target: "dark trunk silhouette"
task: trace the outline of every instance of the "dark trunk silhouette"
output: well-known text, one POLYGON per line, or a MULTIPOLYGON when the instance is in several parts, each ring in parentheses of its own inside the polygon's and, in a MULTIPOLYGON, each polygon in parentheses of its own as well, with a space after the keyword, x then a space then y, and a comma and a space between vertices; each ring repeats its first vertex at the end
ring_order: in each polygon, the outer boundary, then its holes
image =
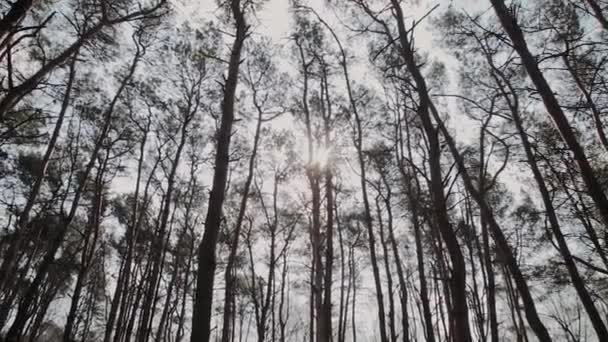
POLYGON ((216 263, 216 248, 222 217, 222 210, 228 173, 230 145, 234 115, 234 108, 243 44, 248 34, 248 27, 245 21, 243 5, 240 0, 232 0, 230 4, 231 13, 235 22, 236 32, 231 51, 226 81, 224 85, 224 93, 222 104, 221 124, 216 136, 216 146, 215 167, 205 223, 205 229, 202 240, 198 248, 198 259, 197 282, 193 311, 191 342, 208 342, 210 337, 212 313, 213 291, 216 263))

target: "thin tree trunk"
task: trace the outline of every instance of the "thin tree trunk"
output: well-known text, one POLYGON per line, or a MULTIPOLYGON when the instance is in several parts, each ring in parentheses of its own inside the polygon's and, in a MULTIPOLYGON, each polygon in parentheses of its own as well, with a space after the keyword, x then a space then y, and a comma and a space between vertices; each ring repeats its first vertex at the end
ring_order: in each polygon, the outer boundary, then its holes
POLYGON ((524 129, 516 105, 512 111, 512 117, 518 131, 526 155, 527 161, 531 169, 540 192, 549 222, 549 226, 557 242, 559 251, 564 261, 574 287, 588 315, 600 341, 604 340, 608 341, 608 332, 600 314, 595 306, 594 301, 587 289, 575 263, 569 248, 565 237, 560 226, 558 217, 552 202, 550 194, 541 172, 536 162, 536 158, 532 150, 527 134, 524 129))
POLYGON ((74 340, 73 336, 74 325, 78 309, 80 297, 85 284, 90 266, 93 259, 97 244, 101 222, 101 217, 103 213, 103 187, 104 177, 110 152, 108 147, 107 153, 102 163, 99 167, 96 178, 95 185, 92 211, 90 215, 90 220, 87 225, 84 237, 84 243, 74 291, 72 295, 71 303, 65 325, 63 337, 63 342, 69 342, 74 340))
MULTIPOLYGON (((531 53, 528 47, 523 33, 516 20, 510 11, 506 6, 503 0, 490 0, 499 19, 505 31, 508 35, 512 43, 513 47, 520 56, 521 61, 542 99, 547 111, 553 119, 554 122, 564 141, 572 153, 579 167, 582 178, 586 185, 588 194, 593 200, 602 218, 604 224, 608 226, 608 200, 599 181, 598 181, 583 149, 577 139, 574 131, 570 125, 565 114, 560 106, 556 97, 540 69, 537 61, 531 53)), ((608 333, 603 328, 602 335, 608 339, 608 333)))
POLYGON ((381 177, 387 192, 383 197, 388 217, 387 225, 388 231, 388 237, 395 261, 400 291, 401 319, 402 327, 403 342, 409 342, 409 326, 408 303, 408 293, 403 267, 394 232, 393 222, 392 201, 391 203, 392 195, 392 191, 385 172, 381 172, 381 177))
MULTIPOLYGON (((480 223, 482 235, 483 250, 479 251, 483 254, 483 264, 485 267, 487 282, 486 286, 487 294, 488 318, 490 326, 490 332, 491 342, 499 342, 497 315, 496 306, 496 289, 492 259, 490 252, 489 236, 487 226, 487 220, 483 211, 480 215, 480 223)), ((481 129, 480 138, 480 145, 479 180, 480 184, 479 188, 481 198, 486 199, 486 178, 485 145, 485 131, 486 127, 489 123, 491 116, 489 116, 481 129)))
POLYGON ((390 261, 388 249, 388 242, 387 242, 384 224, 382 217, 382 211, 380 205, 380 200, 381 194, 378 194, 375 201, 377 211, 380 242, 382 249, 382 254, 386 276, 388 295, 387 293, 389 308, 388 317, 389 321, 388 323, 390 335, 390 341, 396 342, 397 338, 395 323, 395 307, 393 291, 394 286, 393 284, 392 273, 390 267, 390 261))
POLYGON ((96 141, 88 163, 86 166, 74 195, 69 213, 60 217, 59 222, 60 228, 51 242, 50 246, 38 268, 35 277, 27 289, 19 304, 17 313, 12 325, 7 334, 6 338, 6 342, 17 342, 21 336, 27 320, 27 312, 34 299, 36 292, 42 283, 51 265, 55 259, 55 255, 60 247, 72 221, 76 214, 77 209, 91 171, 95 163, 103 142, 107 136, 111 126, 114 109, 116 104, 127 84, 133 75, 141 55, 136 53, 128 73, 123 79, 104 115, 104 124, 96 141))
POLYGON ((563 258, 574 287, 583 305, 600 340, 608 340, 608 332, 599 312, 595 306, 590 294, 585 287, 584 282, 573 259, 566 240, 560 226, 558 217, 552 202, 551 197, 543 176, 538 165, 527 134, 524 129, 522 120, 520 116, 518 98, 508 79, 495 67, 491 58, 487 56, 488 61, 494 71, 497 75, 495 79, 503 96, 507 102, 526 155, 527 160, 542 198, 551 230, 557 241, 559 251, 563 258), (506 85, 501 84, 499 76, 506 85))
MULTIPOLYGON (((324 284, 324 292, 322 308, 322 320, 324 320, 321 333, 322 338, 317 342, 331 342, 333 330, 332 325, 332 306, 331 297, 333 270, 333 262, 334 256, 333 252, 334 218, 334 196, 332 166, 330 159, 324 169, 325 185, 326 211, 326 225, 325 236, 326 244, 324 284)), ((332 143, 330 135, 331 134, 332 106, 329 95, 329 90, 327 68, 323 67, 323 81, 324 85, 321 90, 325 90, 325 100, 326 105, 322 105, 322 111, 324 122, 324 128, 325 142, 326 149, 330 149, 332 143)))
POLYGON ((35 203, 43 183, 50 160, 55 148, 60 135, 64 119, 71 100, 71 95, 76 72, 75 67, 78 54, 76 52, 70 64, 67 83, 60 110, 58 114, 52 134, 41 162, 40 168, 33 186, 28 195, 26 203, 16 222, 15 240, 11 242, 8 249, 4 255, 2 264, 0 267, 0 291, 6 288, 7 282, 12 278, 8 276, 13 270, 17 256, 17 252, 21 249, 23 241, 29 220, 30 213, 35 203))
MULTIPOLYGON (((145 155, 145 149, 151 122, 148 118, 148 123, 142 131, 142 139, 140 143, 136 182, 130 223, 126 233, 126 240, 127 248, 126 257, 119 274, 105 330, 104 335, 104 342, 110 342, 118 310, 122 302, 123 292, 131 281, 131 269, 136 233, 140 216, 139 199, 140 186, 142 174, 145 155)), ((147 194, 148 182, 146 185, 146 198, 147 194)))
POLYGON ((263 120, 263 109, 257 105, 258 115, 253 145, 249 161, 248 172, 243 190, 237 218, 230 246, 230 252, 227 263, 225 273, 225 283, 224 306, 223 319, 222 342, 229 342, 229 338, 231 329, 230 324, 231 318, 233 314, 231 303, 233 302, 235 294, 235 286, 234 263, 235 265, 238 249, 238 244, 241 232, 243 222, 247 208, 247 204, 254 175, 256 162, 256 158, 261 137, 261 129, 263 120))
POLYGON ((443 186, 443 178, 441 174, 441 148, 439 144, 438 133, 432 123, 429 113, 431 102, 425 80, 419 69, 419 65, 415 60, 413 48, 408 37, 408 31, 406 30, 401 5, 398 0, 391 0, 398 28, 398 35, 401 53, 409 72, 413 78, 419 98, 419 102, 417 112, 422 124, 429 143, 429 165, 431 176, 431 191, 434 207, 434 218, 447 248, 452 266, 450 277, 450 285, 452 298, 452 315, 454 322, 453 326, 454 330, 452 334, 455 342, 471 342, 469 325, 466 290, 466 266, 460 246, 449 220, 443 186))
POLYGON ((222 112, 220 128, 217 134, 217 150, 215 158, 215 167, 203 237, 198 249, 198 260, 197 285, 193 310, 191 342, 208 342, 210 337, 211 329, 213 294, 213 288, 216 264, 216 246, 222 218, 222 210, 228 173, 230 144, 232 133, 232 126, 234 119, 234 108, 236 91, 243 44, 247 36, 248 26, 245 20, 241 0, 232 0, 230 5, 236 28, 236 33, 231 52, 227 76, 224 88, 224 96, 222 104, 222 112))
MULTIPOLYGON (((598 138, 604 149, 608 152, 608 139, 606 135, 603 123, 601 119, 602 114, 592 97, 590 92, 585 85, 582 80, 577 71, 572 64, 569 59, 568 55, 564 55, 563 59, 567 69, 570 74, 574 80, 577 86, 582 93, 588 106, 591 111, 592 116, 598 138)), ((575 55, 571 57, 576 58, 575 55)), ((567 51, 569 48, 567 45, 567 51)))
MULTIPOLYGON (((403 160, 403 138, 402 129, 399 128, 397 134, 401 152, 398 158, 399 162, 399 169, 406 184, 407 207, 410 211, 412 226, 413 226, 416 252, 418 275, 420 286, 420 293, 423 315, 423 320, 426 342, 435 342, 435 336, 433 328, 433 323, 428 291, 424 259, 424 250, 422 244, 422 235, 421 226, 419 218, 419 210, 417 197, 420 195, 419 191, 415 194, 412 182, 418 183, 417 176, 412 172, 408 173, 405 167, 405 163, 403 160)), ((407 118, 403 118, 407 121, 405 123, 407 142, 408 159, 412 160, 412 154, 409 125, 407 118)), ((399 119, 398 126, 402 125, 399 119)), ((415 189, 419 189, 418 185, 415 189)))
POLYGON ((504 261, 509 270, 513 275, 518 289, 522 297, 524 304, 526 315, 531 328, 534 330, 538 338, 542 342, 550 342, 551 338, 546 328, 539 317, 534 301, 524 276, 520 269, 507 240, 495 219, 491 210, 484 198, 481 197, 478 191, 473 185, 472 181, 469 176, 468 171, 460 154, 456 148, 454 141, 441 120, 433 104, 431 102, 431 111, 443 135, 455 161, 457 163, 460 174, 466 189, 477 203, 481 211, 487 220, 496 244, 504 258, 504 261))

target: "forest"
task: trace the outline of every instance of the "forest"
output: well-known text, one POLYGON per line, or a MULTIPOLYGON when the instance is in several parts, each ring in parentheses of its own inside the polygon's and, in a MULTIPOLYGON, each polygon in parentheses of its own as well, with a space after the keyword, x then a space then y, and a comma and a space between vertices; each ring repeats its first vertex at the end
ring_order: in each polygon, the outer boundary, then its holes
POLYGON ((0 2, 0 342, 497 342, 608 342, 608 127, 608 0, 6 0, 0 2))

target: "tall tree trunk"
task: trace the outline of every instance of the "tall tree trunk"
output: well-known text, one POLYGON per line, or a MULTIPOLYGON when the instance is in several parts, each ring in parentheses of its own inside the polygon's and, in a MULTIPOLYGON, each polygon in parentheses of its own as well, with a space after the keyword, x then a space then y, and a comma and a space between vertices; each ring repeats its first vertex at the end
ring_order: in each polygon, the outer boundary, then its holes
MULTIPOLYGON (((346 327, 348 308, 348 301, 345 297, 349 296, 348 292, 345 296, 346 268, 346 263, 345 259, 346 255, 344 248, 344 240, 342 230, 342 226, 340 222, 337 205, 335 205, 336 228, 338 233, 338 239, 340 255, 340 295, 339 310, 338 325, 337 342, 344 342, 345 340, 346 327)), ((338 202, 336 198, 336 202, 338 202)))
POLYGON ((243 222, 246 212, 250 189, 254 176, 257 154, 261 136, 261 130, 263 119, 263 113, 262 108, 258 107, 258 115, 253 145, 249 159, 248 172, 244 186, 235 227, 232 233, 232 240, 230 246, 230 252, 227 263, 225 273, 225 283, 224 306, 223 319, 222 342, 229 342, 230 333, 231 331, 230 322, 233 314, 231 302, 232 304, 235 294, 235 284, 234 263, 235 265, 238 249, 238 244, 241 232, 243 222))
MULTIPOLYGON (((331 342, 333 329, 332 326, 332 302, 331 297, 333 270, 333 262, 334 256, 333 251, 334 217, 334 195, 333 174, 331 158, 327 158, 329 159, 324 171, 325 185, 326 211, 326 220, 325 239, 326 243, 325 250, 325 256, 324 293, 322 307, 322 319, 324 322, 321 333, 322 338, 317 342, 331 342)), ((332 143, 331 134, 332 110, 332 105, 329 94, 328 73, 327 66, 324 65, 323 69, 322 86, 321 91, 325 90, 325 102, 322 102, 322 110, 324 129, 324 143, 327 150, 329 150, 332 143)))
POLYGON ((153 262, 153 266, 149 282, 142 306, 141 323, 142 323, 138 332, 138 342, 145 342, 149 339, 150 330, 149 325, 152 319, 153 307, 155 302, 157 286, 161 275, 166 247, 170 234, 167 234, 167 229, 170 221, 171 207, 173 199, 174 186, 182 152, 185 145, 188 139, 188 131, 189 125, 196 115, 197 107, 194 103, 189 103, 189 105, 182 114, 182 121, 180 131, 180 138, 167 181, 167 186, 158 229, 157 236, 153 238, 150 253, 150 258, 153 262))
POLYGON ((587 88, 578 72, 570 60, 569 57, 576 59, 574 52, 569 56, 570 47, 567 42, 566 53, 563 58, 566 68, 572 77, 583 96, 587 105, 591 111, 592 116, 598 138, 604 149, 608 152, 608 139, 605 132, 604 125, 601 118, 602 114, 591 95, 591 92, 587 88))
POLYGON ((538 187, 544 205, 551 230, 557 241, 559 251, 563 258, 574 287, 583 305, 600 340, 608 340, 608 332, 599 312, 595 306, 590 294, 585 287, 584 282, 573 259, 566 240, 560 226, 558 217, 552 202, 550 194, 539 167, 520 116, 518 96, 507 77, 495 66, 490 56, 486 55, 487 60, 495 74, 494 78, 510 110, 511 116, 514 122, 525 152, 526 158, 538 187))
MULTIPOLYGON (((487 220, 483 211, 480 215, 480 224, 481 228, 483 249, 479 252, 483 254, 483 264, 485 268, 487 280, 486 288, 487 292, 488 319, 489 321, 491 342, 499 342, 498 324, 497 320, 496 301, 496 289, 492 258, 490 251, 489 237, 487 225, 487 220)), ((480 141, 479 182, 479 189, 481 198, 486 199, 486 175, 485 146, 485 130, 491 118, 491 114, 483 125, 481 129, 479 141, 480 141)))
POLYGON ((503 28, 511 40, 513 47, 519 55, 523 65, 541 97, 548 113, 550 114, 562 138, 572 153, 579 167, 582 178, 586 185, 589 196, 593 199, 605 225, 608 225, 608 200, 599 181, 596 177, 586 155, 566 117, 554 93, 540 69, 537 61, 528 48, 524 35, 516 20, 510 11, 506 6, 503 0, 490 0, 499 19, 503 28))
POLYGON ((394 256, 397 274, 400 292, 401 319, 403 340, 405 342, 409 342, 409 326, 408 303, 408 292, 402 262, 394 232, 392 205, 392 191, 385 172, 381 172, 380 175, 385 188, 386 188, 386 194, 383 198, 384 203, 388 217, 387 218, 388 240, 389 240, 393 256, 394 256))
MULTIPOLYGON (((405 166, 403 141, 404 139, 401 126, 401 120, 398 120, 398 124, 397 139, 399 143, 399 150, 402 151, 398 153, 399 170, 403 178, 406 185, 406 204, 411 216, 411 222, 413 227, 416 250, 416 255, 418 275, 420 286, 420 298, 422 306, 425 337, 427 342, 435 342, 435 336, 433 328, 433 320, 430 305, 424 259, 424 250, 422 244, 422 228, 420 222, 418 201, 417 199, 420 195, 419 191, 414 191, 415 189, 419 190, 418 180, 416 175, 413 170, 408 171, 405 166), (414 182, 417 184, 416 188, 412 187, 414 182)), ((407 148, 408 158, 411 162, 413 156, 412 154, 409 123, 407 117, 404 117, 407 141, 407 148)))
POLYGON ((137 52, 127 74, 122 80, 109 106, 104 114, 104 123, 100 133, 96 139, 94 147, 77 188, 68 214, 62 214, 59 220, 59 230, 51 242, 49 248, 46 253, 37 270, 36 275, 25 292, 19 304, 16 316, 11 327, 7 333, 6 342, 17 342, 20 338, 26 323, 30 306, 34 300, 37 291, 46 276, 51 264, 55 261, 55 256, 61 245, 78 208, 80 200, 103 143, 107 136, 111 126, 115 106, 122 93, 135 71, 136 67, 141 55, 137 52))
POLYGON ((543 201, 551 230, 557 242, 559 251, 564 261, 574 287, 588 315, 600 341, 608 340, 608 332, 599 311, 598 311, 590 294, 587 290, 573 258, 566 240, 560 226, 558 217, 552 202, 550 194, 539 167, 536 162, 536 157, 534 154, 521 120, 516 104, 512 104, 512 117, 515 124, 526 155, 527 161, 533 174, 543 201))
MULTIPOLYGON (((380 202, 380 197, 383 196, 379 193, 375 198, 375 202, 378 220, 380 243, 382 250, 382 255, 384 263, 384 270, 386 274, 387 290, 387 295, 389 307, 388 318, 388 325, 390 334, 389 339, 392 342, 396 342, 397 336, 395 325, 395 314, 394 287, 391 268, 390 267, 390 258, 388 250, 388 242, 386 238, 385 226, 384 224, 380 202)), ((378 192, 382 191, 379 188, 378 192)))
POLYGON ((546 328, 539 317, 535 304, 525 278, 519 267, 512 250, 504 234, 495 219, 492 211, 483 197, 481 197, 479 191, 474 187, 462 157, 458 151, 454 141, 441 120, 433 104, 431 102, 431 111, 443 135, 457 165, 462 179, 466 189, 474 199, 487 220, 496 244, 501 253, 504 258, 504 262, 513 276, 517 287, 522 297, 524 304, 526 315, 531 328, 534 330, 540 342, 550 342, 551 338, 546 328))
POLYGON ((15 237, 3 257, 2 263, 0 267, 0 290, 4 290, 11 277, 7 276, 13 271, 17 256, 17 252, 22 248, 23 239, 25 239, 25 231, 29 222, 30 213, 37 199, 46 175, 47 169, 60 135, 64 119, 71 100, 71 95, 76 72, 75 67, 78 54, 76 52, 70 64, 68 77, 66 87, 61 106, 53 131, 40 165, 36 179, 29 193, 24 207, 17 220, 16 225, 15 237))
POLYGON ((205 229, 202 240, 198 249, 198 260, 197 285, 193 310, 191 342, 208 342, 211 330, 211 320, 213 297, 213 288, 216 264, 216 246, 222 218, 222 210, 228 173, 230 144, 232 133, 232 126, 234 119, 234 108, 236 91, 243 44, 247 36, 248 26, 245 21, 244 10, 240 0, 232 0, 230 5, 236 28, 236 33, 231 52, 227 76, 224 88, 224 94, 220 127, 217 133, 217 150, 215 158, 215 168, 205 223, 205 229))
MULTIPOLYGON (((117 282, 112 301, 104 335, 104 342, 110 342, 114 325, 118 311, 121 306, 124 291, 131 281, 131 270, 133 259, 133 254, 135 243, 135 239, 140 215, 139 198, 140 187, 145 155, 145 149, 151 122, 149 117, 148 122, 142 130, 142 138, 140 143, 136 182, 130 223, 126 232, 126 241, 127 247, 126 256, 118 277, 117 282)), ((149 181, 146 185, 146 198, 149 181)), ((157 167, 154 165, 153 170, 157 167)))
POLYGON ((419 102, 417 112, 422 124, 429 143, 429 165, 431 176, 431 191, 434 209, 434 218, 447 248, 452 266, 450 277, 450 284, 452 299, 452 316, 454 320, 453 329, 453 336, 454 342, 472 342, 469 325, 466 289, 466 264, 457 238, 449 221, 444 191, 440 160, 441 156, 441 148, 439 144, 438 133, 432 123, 429 113, 431 103, 425 80, 415 59, 413 48, 408 38, 409 34, 405 27, 403 13, 400 2, 396 0, 391 0, 398 29, 398 36, 400 44, 400 50, 408 71, 412 75, 419 98, 419 102))
POLYGON ((87 276, 96 250, 104 203, 104 192, 103 187, 105 173, 110 152, 110 148, 108 148, 104 159, 98 169, 95 184, 93 200, 93 205, 91 209, 90 218, 83 237, 84 241, 84 245, 81 254, 81 258, 75 286, 64 330, 63 339, 64 342, 74 341, 73 334, 80 298, 82 291, 86 285, 87 276))
POLYGON ((373 273, 378 309, 378 319, 380 338, 380 342, 389 342, 386 329, 384 299, 378 264, 378 259, 376 253, 376 243, 367 188, 367 182, 365 161, 363 153, 363 134, 362 123, 357 111, 353 111, 355 119, 355 133, 354 142, 357 152, 359 167, 359 171, 360 183, 364 206, 364 223, 367 231, 368 239, 368 245, 373 273))
MULTIPOLYGON (((140 283, 135 292, 128 286, 133 282, 132 278, 137 276, 132 273, 137 267, 141 267, 143 261, 140 259, 137 264, 133 265, 133 269, 124 270, 123 281, 123 289, 120 291, 128 291, 119 302, 118 315, 113 342, 120 342, 123 335, 128 331, 127 337, 130 338, 130 331, 129 325, 132 321, 128 315, 137 311, 140 301, 145 280, 149 271, 150 263, 146 263, 146 267, 140 283), (134 295, 138 298, 133 307, 132 302, 134 295)), ((148 208, 151 200, 150 189, 153 180, 155 180, 155 172, 160 163, 162 158, 160 152, 154 163, 150 171, 144 187, 142 202, 135 213, 132 214, 133 226, 131 234, 131 252, 127 248, 127 258, 125 261, 126 264, 132 264, 136 257, 135 252, 135 243, 139 235, 139 231, 146 214, 146 208, 148 208)))

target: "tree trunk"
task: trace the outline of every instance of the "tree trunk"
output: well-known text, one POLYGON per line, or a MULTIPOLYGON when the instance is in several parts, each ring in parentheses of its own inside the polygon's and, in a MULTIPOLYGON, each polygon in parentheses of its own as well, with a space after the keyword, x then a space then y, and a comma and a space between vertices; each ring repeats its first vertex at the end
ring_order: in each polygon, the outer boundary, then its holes
POLYGON ((138 342, 145 342, 149 339, 150 330, 149 325, 152 319, 153 308, 156 296, 157 284, 161 275, 166 247, 170 234, 167 234, 167 229, 171 212, 171 205, 173 201, 173 193, 178 169, 182 152, 188 138, 188 127, 196 114, 196 105, 189 102, 189 105, 182 114, 182 120, 180 132, 180 139, 170 171, 167 181, 167 188, 165 195, 157 236, 153 238, 153 241, 150 252, 150 258, 153 262, 153 266, 146 294, 142 305, 141 324, 141 328, 138 334, 138 342))
MULTIPOLYGON (((110 342, 118 310, 121 306, 122 302, 123 292, 131 281, 131 268, 136 234, 140 215, 139 198, 140 186, 145 155, 145 149, 151 122, 149 118, 147 125, 142 131, 142 139, 140 143, 135 190, 134 195, 134 202, 132 208, 131 221, 126 233, 127 254, 118 276, 116 287, 110 309, 108 320, 104 334, 104 342, 110 342)), ((146 187, 146 198, 149 181, 146 187)), ((157 167, 154 165, 153 170, 157 167)))
MULTIPOLYGON (((414 192, 413 183, 415 181, 417 185, 419 180, 412 169, 409 173, 406 169, 403 155, 403 136, 401 126, 401 122, 399 119, 398 124, 397 140, 398 139, 401 151, 398 156, 399 164, 399 170, 403 178, 406 185, 406 194, 407 200, 406 204, 411 216, 411 222, 413 227, 416 250, 417 267, 420 286, 420 293, 423 315, 422 319, 424 328, 425 336, 427 342, 435 342, 435 336, 433 328, 433 320, 430 305, 424 259, 424 250, 422 244, 422 235, 421 226, 419 218, 419 210, 417 197, 420 195, 419 191, 414 192)), ((408 158, 412 160, 412 154, 409 125, 406 118, 405 127, 406 131, 408 158)), ((419 190, 419 184, 415 188, 419 190)))
POLYGON ((547 110, 554 122, 564 141, 572 153, 579 167, 583 180, 586 185, 589 196, 593 199, 605 225, 608 225, 608 200, 599 181, 596 177, 592 168, 582 147, 579 143, 574 132, 567 119, 556 97, 540 69, 537 61, 531 53, 528 47, 523 33, 512 14, 506 6, 503 0, 490 0, 499 19, 505 31, 508 35, 512 43, 513 47, 519 55, 522 63, 541 97, 547 110))
POLYGON ((234 294, 235 276, 233 275, 238 249, 238 244, 241 232, 243 222, 247 207, 251 184, 252 184, 255 170, 257 152, 260 141, 261 135, 262 118, 263 114, 262 109, 258 107, 258 116, 253 145, 249 161, 248 173, 243 190, 236 223, 232 236, 232 240, 230 246, 230 252, 227 263, 225 273, 225 283, 224 306, 223 319, 222 342, 229 342, 230 333, 231 329, 230 324, 231 318, 233 314, 231 304, 234 300, 235 292, 234 294))
POLYGON ((64 330, 63 341, 70 342, 74 340, 73 335, 74 326, 79 304, 80 296, 86 284, 87 275, 91 265, 97 245, 103 210, 104 203, 103 190, 104 176, 106 171, 108 158, 109 158, 110 149, 108 148, 107 153, 97 172, 94 191, 93 204, 91 211, 89 223, 88 223, 83 237, 84 241, 84 245, 81 254, 81 258, 75 286, 64 330))
POLYGON ((55 148, 60 135, 64 119, 71 100, 71 94, 75 77, 75 67, 78 54, 76 52, 70 64, 67 83, 60 110, 58 114, 52 134, 41 162, 40 168, 33 186, 28 195, 26 203, 18 218, 15 233, 16 237, 10 244, 8 249, 3 257, 3 261, 0 267, 0 291, 6 288, 7 282, 12 278, 8 276, 13 270, 17 256, 17 252, 21 249, 23 241, 29 220, 30 213, 35 203, 43 183, 50 160, 55 148))
POLYGON ((438 133, 433 126, 429 113, 430 99, 425 80, 420 71, 419 66, 415 59, 413 49, 408 38, 408 32, 405 27, 402 9, 399 0, 391 0, 397 23, 401 53, 409 72, 413 78, 419 98, 419 102, 417 112, 422 124, 429 143, 429 165, 431 176, 431 192, 434 209, 434 218, 447 248, 452 266, 450 277, 450 284, 452 299, 453 334, 454 342, 468 342, 472 341, 469 327, 466 288, 466 264, 458 241, 449 221, 443 185, 443 178, 441 172, 441 148, 439 144, 438 133))
POLYGON ((215 158, 215 167, 203 237, 198 249, 198 260, 197 283, 193 312, 191 342, 208 342, 210 337, 213 296, 213 288, 216 264, 216 246, 222 218, 222 208, 224 200, 228 172, 230 143, 232 134, 232 126, 234 119, 234 111, 235 97, 238 80, 239 68, 241 61, 241 52, 248 30, 240 0, 231 0, 231 9, 236 27, 236 33, 231 52, 227 77, 224 87, 224 96, 222 104, 222 112, 220 128, 217 134, 217 150, 215 158))
POLYGON ((431 110, 443 135, 455 161, 457 163, 460 174, 466 189, 477 203, 481 211, 487 220, 496 244, 504 258, 504 262, 514 277, 516 285, 522 297, 524 304, 526 315, 531 328, 534 330, 540 342, 550 342, 551 338, 546 328, 539 317, 535 304, 525 278, 519 267, 507 240, 495 219, 491 209, 475 188, 470 178, 462 157, 456 148, 454 141, 441 120, 435 108, 431 102, 431 110))
POLYGON ((51 265, 55 261, 55 256, 61 245, 72 221, 76 213, 80 199, 84 191, 87 181, 95 163, 103 142, 107 136, 111 126, 114 109, 122 92, 133 75, 136 67, 141 55, 137 53, 134 58, 128 73, 123 79, 104 115, 104 124, 99 135, 96 140, 93 150, 74 195, 69 213, 61 216, 59 220, 60 229, 50 244, 50 246, 38 268, 34 279, 27 289, 19 304, 17 313, 13 323, 6 336, 6 342, 17 342, 21 336, 27 320, 27 312, 35 297, 36 292, 42 283, 51 265))

